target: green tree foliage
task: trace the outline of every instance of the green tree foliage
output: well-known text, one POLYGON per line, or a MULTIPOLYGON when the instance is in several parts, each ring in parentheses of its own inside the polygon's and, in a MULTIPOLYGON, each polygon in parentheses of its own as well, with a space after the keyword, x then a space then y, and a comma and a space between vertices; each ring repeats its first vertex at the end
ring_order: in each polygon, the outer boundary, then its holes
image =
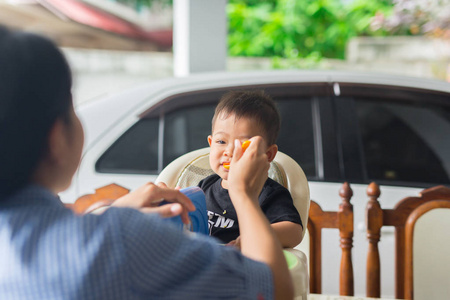
POLYGON ((315 59, 323 57, 332 58, 344 58, 346 44, 349 38, 354 36, 384 34, 372 32, 370 28, 371 21, 378 11, 388 15, 392 8, 391 0, 300 0, 272 0, 268 1, 246 0, 230 0, 227 9, 229 24, 229 33, 228 40, 230 56, 267 56, 287 58, 311 58, 315 59))
MULTIPOLYGON (((263 0, 228 0, 227 11, 229 23, 228 48, 230 56, 256 56, 295 59, 300 58, 307 58, 313 61, 318 61, 323 57, 344 59, 346 43, 351 37, 369 35, 389 35, 389 30, 380 30, 372 31, 370 26, 376 16, 390 16, 393 9, 392 1, 397 2, 402 0, 263 0)), ((173 0, 115 0, 138 9, 143 6, 150 7, 155 4, 161 5, 171 5, 173 0)), ((412 1, 423 1, 421 0, 408 0, 412 1)))

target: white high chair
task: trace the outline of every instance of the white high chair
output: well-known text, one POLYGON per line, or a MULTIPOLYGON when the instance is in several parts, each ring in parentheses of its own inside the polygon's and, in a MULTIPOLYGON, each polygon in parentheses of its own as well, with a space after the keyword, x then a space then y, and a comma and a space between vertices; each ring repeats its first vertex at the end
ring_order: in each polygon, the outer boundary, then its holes
MULTIPOLYGON (((305 235, 307 227, 309 209, 310 203, 308 182, 304 173, 300 166, 291 158, 279 150, 269 169, 269 177, 281 184, 289 190, 293 199, 294 205, 297 209, 300 215, 303 225, 303 236, 305 235)), ((164 168, 156 180, 156 182, 163 182, 169 187, 173 188, 178 186, 182 188, 198 185, 199 181, 213 173, 209 163, 209 155, 210 147, 200 149, 190 152, 177 158, 164 168)), ((306 300, 309 289, 309 276, 306 256, 303 252, 293 248, 285 249, 285 254, 294 284, 295 290, 295 299, 299 299, 306 300)))

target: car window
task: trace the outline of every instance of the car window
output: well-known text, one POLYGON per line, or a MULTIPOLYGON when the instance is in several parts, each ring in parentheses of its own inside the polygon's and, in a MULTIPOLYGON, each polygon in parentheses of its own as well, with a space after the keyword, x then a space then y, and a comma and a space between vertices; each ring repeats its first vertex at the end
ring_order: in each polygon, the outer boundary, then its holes
POLYGON ((450 111, 449 106, 431 104, 405 103, 392 103, 376 101, 367 101, 359 99, 356 103, 356 110, 361 136, 367 175, 369 180, 424 183, 450 183, 450 111))
POLYGON ((149 174, 158 172, 158 142, 159 118, 152 118, 148 119, 141 119, 118 139, 100 158, 96 164, 96 171, 102 173, 122 173, 149 174))
MULTIPOLYGON (((166 102, 166 107, 160 109, 158 114, 152 111, 142 114, 140 120, 128 130, 101 156, 96 165, 96 172, 110 173, 156 174, 176 158, 188 152, 208 146, 207 136, 211 134, 211 122, 217 102, 222 94, 227 91, 216 92, 203 95, 199 102, 197 95, 192 94, 183 101, 179 101, 182 105, 178 108, 170 102, 166 102), (158 148, 158 141, 163 140, 163 146, 158 148), (162 147, 162 155, 157 153, 162 147), (159 137, 160 132, 164 135, 159 137)), ((308 178, 316 177, 315 141, 314 137, 312 105, 313 97, 295 97, 283 94, 275 94, 274 98, 278 105, 282 119, 282 124, 278 141, 279 150, 290 156, 299 163, 308 178)))
POLYGON ((317 172, 316 171, 315 157, 313 121, 312 102, 310 98, 306 98, 304 99, 279 99, 277 102, 281 117, 281 127, 279 137, 277 142, 279 150, 285 153, 294 159, 302 168, 308 178, 315 177, 317 172))
MULTIPOLYGON (((312 126, 312 107, 310 99, 277 99, 277 103, 279 108, 282 119, 282 124, 278 140, 278 144, 279 150, 290 156, 301 165, 306 175, 311 177, 316 176, 314 148, 314 134, 312 126)), ((164 166, 179 156, 191 151, 208 146, 207 141, 207 136, 211 134, 211 121, 214 113, 215 105, 207 105, 181 109, 170 113, 165 116, 164 141, 164 166)))
POLYGON ((209 104, 211 105, 196 106, 180 109, 166 114, 164 118, 164 136, 163 165, 165 166, 178 157, 188 152, 208 146, 207 136, 211 134, 211 122, 214 112, 216 104, 209 104))

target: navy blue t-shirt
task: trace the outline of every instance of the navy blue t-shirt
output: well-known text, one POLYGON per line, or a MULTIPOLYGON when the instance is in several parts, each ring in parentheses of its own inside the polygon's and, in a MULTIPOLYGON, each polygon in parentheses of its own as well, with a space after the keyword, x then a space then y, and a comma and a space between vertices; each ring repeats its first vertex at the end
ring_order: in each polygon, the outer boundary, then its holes
MULTIPOLYGON (((222 179, 217 174, 213 174, 202 180, 198 185, 205 193, 208 217, 208 224, 210 235, 219 238, 224 244, 234 240, 240 235, 238 222, 236 212, 229 196, 228 190, 223 188, 221 184, 222 179)), ((293 203, 292 198, 288 190, 274 180, 268 178, 259 197, 259 203, 262 210, 271 224, 283 221, 288 221, 302 225, 302 222, 299 214, 293 203)))

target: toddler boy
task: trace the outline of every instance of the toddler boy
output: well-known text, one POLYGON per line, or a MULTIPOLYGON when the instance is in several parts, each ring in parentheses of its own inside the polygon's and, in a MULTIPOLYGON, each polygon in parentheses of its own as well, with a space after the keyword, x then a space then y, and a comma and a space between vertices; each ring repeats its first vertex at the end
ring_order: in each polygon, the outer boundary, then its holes
MULTIPOLYGON (((271 98, 262 91, 233 91, 224 95, 217 106, 212 121, 212 135, 208 136, 208 142, 210 146, 210 166, 215 173, 202 180, 199 185, 205 193, 209 220, 210 235, 218 238, 223 242, 239 247, 239 227, 236 213, 228 193, 228 175, 232 156, 236 138, 241 143, 255 136, 261 136, 265 143, 267 157, 269 162, 274 159, 278 149, 276 142, 280 127, 280 115, 275 103, 271 98)), ((288 190, 274 180, 267 178, 259 198, 260 207, 268 219, 283 247, 293 247, 299 244, 302 238, 302 222, 288 190)))

